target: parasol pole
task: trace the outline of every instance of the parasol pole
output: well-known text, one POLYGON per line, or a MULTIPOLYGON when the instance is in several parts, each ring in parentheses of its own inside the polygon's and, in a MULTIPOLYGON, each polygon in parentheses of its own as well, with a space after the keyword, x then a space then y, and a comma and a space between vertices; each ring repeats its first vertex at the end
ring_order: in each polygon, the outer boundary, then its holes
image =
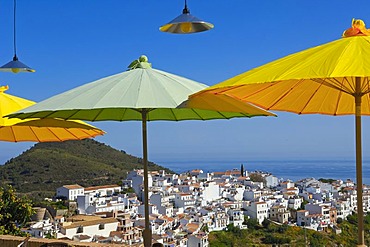
POLYGON ((143 147, 143 151, 144 173, 144 198, 145 220, 145 228, 143 232, 144 246, 147 247, 151 247, 152 232, 151 231, 149 219, 149 194, 148 189, 149 191, 148 174, 148 165, 147 144, 147 114, 148 110, 144 108, 143 108, 141 112, 142 114, 142 129, 143 147))
POLYGON ((358 222, 358 246, 362 247, 366 246, 364 240, 364 225, 363 204, 363 195, 362 188, 363 184, 362 179, 362 144, 361 135, 362 137, 361 128, 361 96, 362 98, 361 89, 361 78, 356 76, 355 81, 355 121, 356 143, 356 172, 357 194, 357 200, 358 222))

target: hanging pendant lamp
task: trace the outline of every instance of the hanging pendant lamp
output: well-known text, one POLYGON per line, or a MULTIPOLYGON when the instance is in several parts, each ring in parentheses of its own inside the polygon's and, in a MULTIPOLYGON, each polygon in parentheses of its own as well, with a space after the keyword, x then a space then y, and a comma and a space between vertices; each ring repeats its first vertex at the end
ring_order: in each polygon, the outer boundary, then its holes
POLYGON ((190 14, 190 12, 188 8, 187 7, 187 1, 185 0, 185 6, 183 10, 183 13, 174 19, 170 22, 160 27, 160 31, 165 32, 179 34, 186 34, 206 31, 211 29, 215 26, 212 23, 206 22, 190 14))
POLYGON ((23 63, 19 61, 17 56, 16 53, 16 0, 14 0, 14 21, 13 32, 14 56, 12 60, 6 64, 0 67, 0 71, 7 72, 19 73, 20 72, 35 72, 35 70, 29 67, 23 63))

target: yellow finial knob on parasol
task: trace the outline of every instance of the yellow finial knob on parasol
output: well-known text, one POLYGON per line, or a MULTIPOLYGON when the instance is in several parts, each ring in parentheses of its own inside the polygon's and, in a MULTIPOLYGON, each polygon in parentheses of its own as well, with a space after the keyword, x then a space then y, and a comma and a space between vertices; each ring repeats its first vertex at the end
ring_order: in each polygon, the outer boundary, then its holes
POLYGON ((0 86, 0 93, 1 93, 9 89, 9 86, 7 85, 5 86, 0 86))
POLYGON ((365 22, 359 19, 352 19, 352 27, 348 29, 343 32, 342 37, 360 36, 370 36, 370 29, 366 29, 365 22))

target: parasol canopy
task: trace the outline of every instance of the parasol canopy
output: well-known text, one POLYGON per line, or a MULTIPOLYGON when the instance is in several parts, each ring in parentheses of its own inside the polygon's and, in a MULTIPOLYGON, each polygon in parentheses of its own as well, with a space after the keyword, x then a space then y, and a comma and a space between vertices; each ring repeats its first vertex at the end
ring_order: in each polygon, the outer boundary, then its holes
POLYGON ((59 119, 29 119, 25 120, 15 119, 10 119, 4 116, 16 111, 35 104, 35 102, 5 93, 9 86, 0 86, 0 141, 17 142, 25 141, 36 142, 51 142, 55 141, 78 140, 89 138, 104 134, 105 132, 91 125, 84 123, 81 121, 67 121, 59 119))
POLYGON ((351 114, 355 115, 356 129, 356 169, 357 191, 357 206, 359 226, 358 242, 359 246, 365 246, 364 241, 362 184, 362 152, 361 129, 361 115, 370 115, 370 32, 362 20, 353 19, 351 27, 345 31, 340 39, 290 55, 238 75, 195 94, 189 97, 203 97, 208 94, 221 95, 225 94, 256 105, 268 110, 286 111, 301 114, 308 114, 347 115, 351 114))
POLYGON ((147 133, 147 121, 162 120, 172 121, 191 120, 228 119, 235 117, 274 116, 274 114, 234 98, 212 96, 210 98, 220 100, 227 98, 230 102, 234 101, 238 108, 231 107, 229 103, 221 105, 213 105, 199 104, 189 105, 188 96, 207 87, 203 84, 192 80, 152 68, 146 56, 142 56, 138 59, 133 61, 129 66, 129 70, 88 83, 45 100, 37 104, 12 114, 11 117, 22 118, 49 118, 76 119, 94 121, 120 121, 137 120, 142 122, 144 177, 145 222, 144 239, 144 247, 150 247, 152 238, 149 221, 148 178, 147 133))

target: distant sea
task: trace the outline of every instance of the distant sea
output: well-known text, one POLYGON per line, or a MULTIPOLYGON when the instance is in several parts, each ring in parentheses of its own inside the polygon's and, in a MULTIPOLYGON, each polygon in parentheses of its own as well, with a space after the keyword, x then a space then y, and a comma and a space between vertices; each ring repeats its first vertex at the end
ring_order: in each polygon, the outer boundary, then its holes
MULTIPOLYGON (((200 169, 205 172, 209 172, 230 170, 235 168, 240 169, 242 163, 244 165, 244 169, 249 172, 258 170, 271 173, 280 179, 288 179, 295 181, 305 178, 317 178, 315 179, 324 178, 341 179, 343 180, 350 179, 356 182, 356 175, 355 160, 264 160, 257 160, 253 161, 175 161, 156 161, 156 163, 172 170, 178 173, 184 172, 195 169, 200 169)), ((370 185, 370 161, 363 161, 363 183, 369 185, 370 185)))

